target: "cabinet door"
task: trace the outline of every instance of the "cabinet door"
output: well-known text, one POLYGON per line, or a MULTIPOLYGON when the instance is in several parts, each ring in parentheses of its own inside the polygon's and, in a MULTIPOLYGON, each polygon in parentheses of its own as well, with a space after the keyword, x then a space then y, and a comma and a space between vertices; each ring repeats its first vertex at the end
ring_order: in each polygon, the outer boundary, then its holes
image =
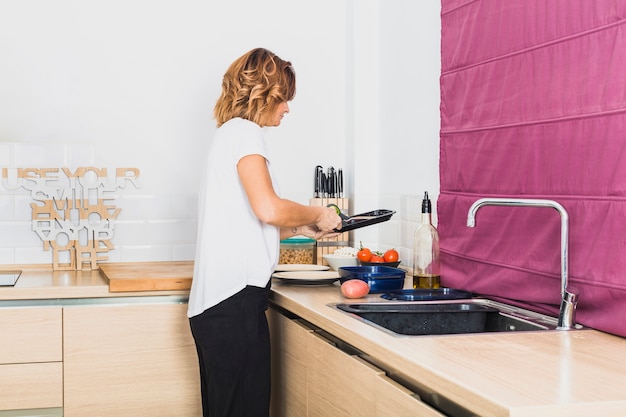
POLYGON ((18 307, 16 308, 0 308, 0 333, 3 341, 0 345, 0 363, 8 364, 42 362, 62 362, 62 307, 18 307))
POLYGON ((307 417, 307 364, 308 360, 307 349, 307 343, 313 331, 302 326, 297 322, 289 319, 275 310, 270 308, 267 312, 268 321, 270 329, 272 348, 272 388, 271 417, 307 417))
POLYGON ((413 392, 389 378, 384 371, 360 358, 356 350, 319 330, 314 330, 297 320, 288 318, 274 309, 269 309, 268 314, 272 339, 272 417, 331 417, 445 417, 422 401, 413 392))
MULTIPOLYGON (((63 404, 63 371, 61 362, 46 362, 46 363, 12 364, 0 365, 0 410, 8 410, 50 408, 60 408, 63 404)), ((0 416, 4 414, 0 411, 0 416)))
POLYGON ((308 348, 310 358, 308 398, 309 404, 309 417, 316 417, 332 416, 337 417, 351 416, 358 417, 374 417, 376 413, 375 385, 376 379, 383 372, 372 367, 368 364, 340 350, 318 335, 310 336, 308 348))
POLYGON ((413 417, 417 416, 424 417, 446 417, 442 414, 421 401, 414 393, 382 374, 375 380, 376 404, 376 417, 413 417))
POLYGON ((187 304, 146 304, 142 305, 119 305, 73 306, 64 308, 64 417, 149 417, 158 416, 197 417, 201 415, 201 405, 197 357, 186 314, 187 304))
POLYGON ((51 408, 61 408, 63 401, 62 330, 62 307, 36 307, 0 307, 0 410, 51 408))
POLYGON ((310 339, 308 350, 311 361, 308 376, 308 416, 313 417, 333 416, 368 417, 443 417, 445 416, 422 402, 414 393, 387 377, 385 372, 354 354, 346 353, 316 332, 310 339))

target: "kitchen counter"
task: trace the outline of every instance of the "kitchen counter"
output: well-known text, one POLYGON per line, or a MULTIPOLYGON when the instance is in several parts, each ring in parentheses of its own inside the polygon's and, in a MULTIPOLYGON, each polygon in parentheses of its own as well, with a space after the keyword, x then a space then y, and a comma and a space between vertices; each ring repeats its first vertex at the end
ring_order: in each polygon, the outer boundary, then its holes
MULTIPOLYGON (((294 286, 274 280, 272 298, 274 303, 319 327, 383 363, 385 368, 399 371, 409 382, 426 387, 481 416, 505 416, 526 417, 549 416, 626 416, 626 391, 623 386, 626 373, 626 339, 593 330, 516 332, 463 335, 414 336, 396 336, 376 328, 329 305, 347 301, 341 296, 338 284, 327 286, 294 286)), ((353 302, 385 302, 378 294, 371 294, 353 302)))
MULTIPOLYGON (((272 286, 272 300, 276 305, 297 315, 381 362, 386 368, 398 371, 401 376, 417 386, 426 387, 481 416, 504 416, 527 417, 566 415, 583 417, 626 416, 626 391, 623 386, 626 373, 626 339, 593 330, 493 333, 465 335, 417 336, 396 336, 364 323, 328 305, 346 301, 340 293, 338 284, 323 286, 291 286, 275 279, 272 286)), ((48 269, 12 268, 24 271, 14 287, 0 287, 0 301, 69 298, 91 298, 136 296, 187 295, 188 290, 125 292, 109 292, 107 280, 97 271, 53 271, 48 269)), ((378 294, 371 294, 357 302, 370 301, 385 302, 378 294)))
MULTIPOLYGON (((110 291, 111 280, 99 271, 55 271, 45 266, 12 266, 1 267, 0 270, 22 270, 21 274, 14 287, 0 286, 0 333, 9 343, 0 343, 0 415, 50 415, 71 417, 94 416, 143 417, 159 415, 174 415, 182 417, 193 417, 201 414, 197 355, 186 314, 188 290, 143 291, 151 285, 140 286, 141 291, 110 291)), ((133 275, 133 282, 164 283, 163 268, 155 273, 155 263, 136 263, 139 273, 133 275)), ((181 265, 177 273, 188 274, 188 265, 181 265)), ((166 263, 164 267, 175 267, 176 263, 166 263)))
POLYGON ((0 301, 9 300, 34 300, 64 298, 88 298, 138 296, 188 295, 189 290, 151 291, 142 291, 110 292, 108 281, 98 270, 76 271, 55 271, 45 266, 30 266, 16 266, 0 268, 0 272, 5 271, 22 270, 21 274, 14 286, 0 286, 0 301))

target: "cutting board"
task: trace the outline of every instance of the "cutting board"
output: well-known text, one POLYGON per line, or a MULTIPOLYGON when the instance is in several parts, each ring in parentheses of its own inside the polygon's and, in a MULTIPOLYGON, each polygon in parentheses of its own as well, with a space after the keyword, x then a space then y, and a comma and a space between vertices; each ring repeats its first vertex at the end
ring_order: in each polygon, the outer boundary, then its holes
POLYGON ((191 288, 193 272, 193 261, 180 261, 176 262, 135 262, 113 263, 104 263, 98 264, 103 277, 108 280, 110 292, 145 291, 168 290, 187 290, 191 288))

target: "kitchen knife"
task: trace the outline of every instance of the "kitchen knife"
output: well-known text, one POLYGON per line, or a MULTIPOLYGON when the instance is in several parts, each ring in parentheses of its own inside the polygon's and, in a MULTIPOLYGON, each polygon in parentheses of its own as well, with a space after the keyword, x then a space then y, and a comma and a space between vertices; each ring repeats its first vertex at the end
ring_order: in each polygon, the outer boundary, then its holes
POLYGON ((323 167, 319 165, 315 167, 314 182, 314 197, 317 198, 321 197, 320 193, 321 193, 321 183, 322 179, 321 176, 323 168, 323 167))
POLYGON ((337 188, 338 196, 339 198, 343 198, 343 172, 341 168, 338 169, 338 173, 337 184, 338 182, 337 188))

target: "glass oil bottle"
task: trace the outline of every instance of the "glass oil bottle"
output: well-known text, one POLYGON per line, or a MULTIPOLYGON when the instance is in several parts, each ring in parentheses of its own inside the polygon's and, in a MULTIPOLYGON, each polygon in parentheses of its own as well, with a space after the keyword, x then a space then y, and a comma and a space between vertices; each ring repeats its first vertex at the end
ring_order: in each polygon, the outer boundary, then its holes
POLYGON ((440 288, 440 268, 439 237, 437 229, 432 225, 432 206, 427 191, 424 195, 421 208, 421 223, 417 228, 414 234, 413 253, 413 288, 435 289, 440 288))

